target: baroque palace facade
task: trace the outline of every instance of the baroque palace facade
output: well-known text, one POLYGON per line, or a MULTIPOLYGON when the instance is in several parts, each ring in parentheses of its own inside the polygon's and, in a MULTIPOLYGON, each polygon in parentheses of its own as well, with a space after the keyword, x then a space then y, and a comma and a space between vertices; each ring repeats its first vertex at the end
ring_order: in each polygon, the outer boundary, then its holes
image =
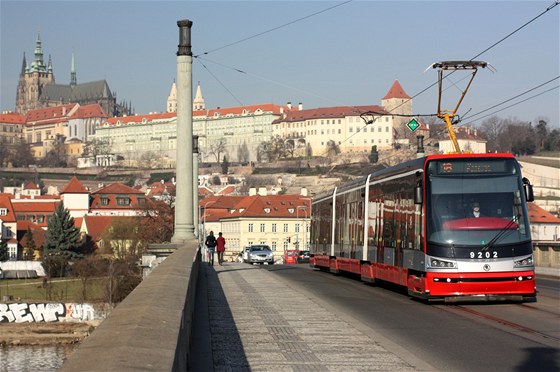
MULTIPOLYGON (((313 155, 323 155, 327 152, 329 142, 334 141, 342 152, 368 152, 374 144, 380 149, 393 147, 397 131, 402 125, 403 119, 390 114, 412 114, 412 104, 410 98, 396 80, 388 93, 382 100, 382 105, 331 107, 304 110, 303 105, 293 106, 289 103, 284 106, 269 104, 210 109, 206 109, 199 83, 193 103, 193 134, 199 137, 199 161, 204 162, 222 162, 224 154, 229 161, 257 161, 257 151, 260 144, 269 140, 274 136, 279 136, 292 144, 296 150, 295 155, 304 155, 309 143, 313 155), (366 125, 361 115, 367 112, 371 113, 370 117, 375 119, 373 123, 366 125), (249 156, 245 159, 240 158, 241 148, 246 148, 249 156)), ((175 163, 177 121, 176 116, 176 87, 174 82, 167 103, 167 112, 109 118, 96 128, 95 137, 99 142, 108 143, 114 155, 123 159, 125 165, 139 165, 143 158, 155 159, 156 166, 173 167, 175 163)))
POLYGON ((78 103, 82 105, 99 104, 104 111, 110 116, 130 115, 133 110, 130 103, 117 103, 116 94, 111 91, 106 80, 102 80, 78 84, 73 52, 70 75, 70 85, 56 84, 51 57, 49 57, 48 64, 44 64, 42 44, 38 33, 34 55, 34 59, 29 66, 24 53, 16 96, 16 112, 24 115, 31 110, 62 105, 72 103, 78 103))

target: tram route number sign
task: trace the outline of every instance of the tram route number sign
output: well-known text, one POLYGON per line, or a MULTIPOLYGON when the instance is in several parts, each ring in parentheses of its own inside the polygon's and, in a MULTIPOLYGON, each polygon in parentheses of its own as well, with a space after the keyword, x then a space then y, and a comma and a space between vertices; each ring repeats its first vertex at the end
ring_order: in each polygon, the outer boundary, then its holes
POLYGON ((407 123, 407 127, 413 132, 419 128, 420 127, 420 123, 414 118, 407 123))

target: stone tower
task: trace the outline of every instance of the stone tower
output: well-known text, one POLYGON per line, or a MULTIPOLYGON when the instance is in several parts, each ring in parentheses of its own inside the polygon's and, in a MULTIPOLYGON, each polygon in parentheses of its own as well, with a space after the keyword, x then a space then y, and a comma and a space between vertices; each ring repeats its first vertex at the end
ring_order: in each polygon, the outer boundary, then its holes
POLYGON ((193 103, 193 110, 205 110, 205 102, 201 92, 200 82, 198 82, 197 90, 195 96, 193 103))
MULTIPOLYGON (((397 80, 395 80, 388 93, 383 97, 381 103, 387 112, 397 115, 412 115, 412 99, 407 94, 397 80)), ((407 130, 405 126, 411 119, 411 117, 401 116, 394 116, 394 128, 397 132, 399 140, 407 137, 407 130)))
POLYGON ((55 83, 51 58, 49 57, 48 65, 44 65, 42 47, 39 33, 38 33, 34 55, 35 57, 30 67, 27 64, 24 52, 22 67, 20 74, 16 96, 16 112, 24 114, 31 109, 36 109, 41 107, 39 100, 41 93, 46 85, 55 83))
POLYGON ((167 112, 177 112, 177 89, 175 81, 174 81, 172 85, 170 93, 167 99, 167 112))

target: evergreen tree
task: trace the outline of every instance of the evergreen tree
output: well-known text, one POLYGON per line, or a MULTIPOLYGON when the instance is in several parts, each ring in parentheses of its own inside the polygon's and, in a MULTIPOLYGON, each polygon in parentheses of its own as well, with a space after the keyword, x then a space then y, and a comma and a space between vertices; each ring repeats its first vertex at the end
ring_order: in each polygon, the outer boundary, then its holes
POLYGON ((33 260, 34 258, 34 253, 36 249, 36 244, 34 240, 33 234, 30 228, 28 226, 28 229, 25 235, 26 237, 26 248, 25 259, 28 260, 33 260))
POLYGON ((222 170, 222 174, 227 174, 228 172, 229 167, 229 163, 228 159, 226 155, 224 155, 222 164, 221 165, 222 170))
POLYGON ((4 262, 8 260, 9 256, 8 257, 8 252, 7 241, 5 240, 0 240, 0 262, 4 262))
POLYGON ((73 259, 79 258, 82 256, 77 252, 79 236, 79 231, 74 225, 74 220, 70 215, 69 211, 60 203, 48 223, 47 235, 44 249, 43 266, 50 277, 55 276, 63 276, 68 262, 73 259))
POLYGON ((373 145, 370 152, 369 159, 370 163, 374 164, 378 162, 379 155, 378 153, 377 146, 375 145, 373 145))

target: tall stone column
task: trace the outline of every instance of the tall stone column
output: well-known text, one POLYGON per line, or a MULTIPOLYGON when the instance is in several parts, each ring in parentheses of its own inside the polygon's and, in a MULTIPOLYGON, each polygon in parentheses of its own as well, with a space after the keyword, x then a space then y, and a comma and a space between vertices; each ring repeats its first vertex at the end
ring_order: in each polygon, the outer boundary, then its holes
POLYGON ((198 141, 198 135, 195 135, 192 137, 193 141, 193 205, 195 217, 194 218, 195 227, 194 232, 195 237, 197 237, 199 241, 201 241, 200 232, 200 218, 198 204, 199 200, 198 195, 198 166, 199 160, 198 156, 199 152, 198 141))
POLYGON ((174 233, 171 243, 182 243, 196 239, 194 232, 193 184, 192 180, 193 174, 193 126, 192 113, 193 109, 192 88, 192 65, 191 34, 192 20, 181 20, 177 22, 179 29, 179 42, 177 54, 177 127, 176 168, 175 226, 174 233))

